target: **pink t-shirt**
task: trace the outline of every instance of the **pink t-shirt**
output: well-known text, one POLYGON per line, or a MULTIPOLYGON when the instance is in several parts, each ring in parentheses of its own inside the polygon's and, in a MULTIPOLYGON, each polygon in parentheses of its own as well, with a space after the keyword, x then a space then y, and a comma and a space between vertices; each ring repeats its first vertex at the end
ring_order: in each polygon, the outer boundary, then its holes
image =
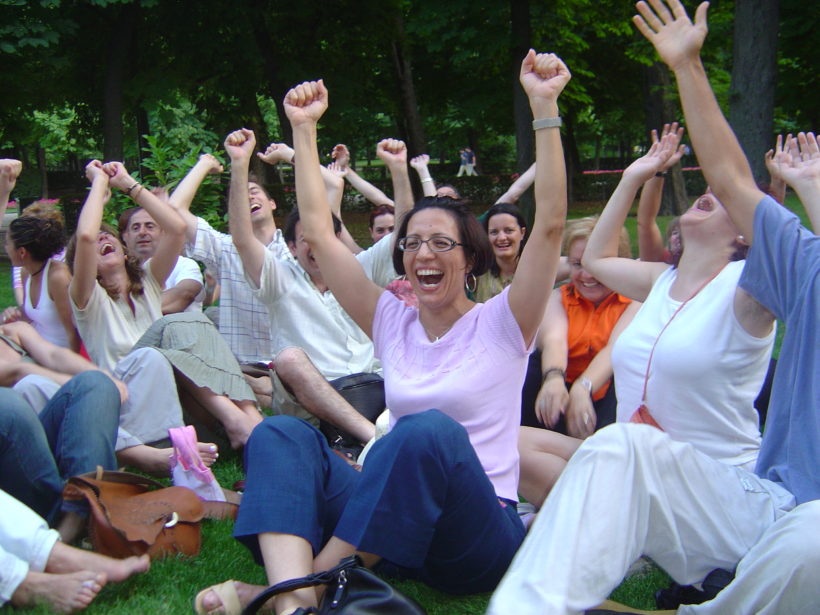
POLYGON ((373 323, 374 354, 382 361, 387 405, 390 410, 390 427, 402 416, 437 408, 464 426, 483 468, 499 497, 516 500, 519 474, 519 460, 517 448, 521 392, 529 351, 508 303, 508 288, 484 304, 477 304, 456 322, 440 340, 430 342, 418 319, 418 310, 407 306, 390 292, 384 292, 379 299, 373 323))

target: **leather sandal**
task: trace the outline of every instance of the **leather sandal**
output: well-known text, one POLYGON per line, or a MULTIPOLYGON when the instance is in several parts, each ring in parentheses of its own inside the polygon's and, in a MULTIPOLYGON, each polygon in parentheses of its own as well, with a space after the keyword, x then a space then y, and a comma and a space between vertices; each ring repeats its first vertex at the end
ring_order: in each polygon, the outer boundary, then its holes
POLYGON ((210 591, 214 592, 220 600, 225 615, 241 615, 243 609, 240 603, 234 580, 230 580, 225 582, 211 586, 199 592, 195 598, 194 605, 195 612, 199 615, 209 615, 210 612, 206 610, 203 604, 205 595, 210 591))

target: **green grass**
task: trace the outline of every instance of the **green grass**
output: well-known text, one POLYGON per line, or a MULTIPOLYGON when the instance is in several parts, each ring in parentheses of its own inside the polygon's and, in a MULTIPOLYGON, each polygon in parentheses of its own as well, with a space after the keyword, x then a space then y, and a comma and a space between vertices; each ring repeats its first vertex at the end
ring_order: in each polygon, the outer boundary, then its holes
MULTIPOLYGON (((154 562, 150 571, 121 584, 108 586, 86 611, 90 615, 128 615, 136 613, 190 614, 193 598, 200 589, 230 578, 258 584, 265 584, 264 570, 253 562, 248 551, 231 537, 232 522, 205 521, 202 527, 202 551, 197 558, 173 558, 154 562)), ((420 602, 431 615, 477 615, 485 612, 490 594, 454 597, 449 596, 416 582, 408 581, 396 581, 397 587, 420 602)), ((654 591, 668 585, 669 577, 656 567, 627 580, 613 592, 612 598, 635 607, 645 609, 654 609, 654 591)), ((222 485, 230 487, 242 474, 240 458, 231 451, 224 451, 214 470, 222 485)), ((350 214, 346 222, 355 238, 363 245, 369 245, 366 214, 350 214)), ((8 261, 4 261, 0 266, 0 306, 12 305, 13 299, 8 261)), ((808 221, 802 206, 792 196, 787 202, 787 206, 798 213, 806 225, 808 221)), ((626 222, 635 246, 635 217, 626 222)), ((43 607, 29 611, 35 615, 51 612, 43 607)), ((7 606, 0 609, 0 615, 17 612, 7 606)), ((671 217, 660 218, 661 229, 665 227, 671 217)), ((783 329, 781 325, 775 351, 779 349, 783 329)), ((576 217, 589 212, 571 212, 569 217, 576 217)), ((546 568, 550 562, 542 562, 546 568)))

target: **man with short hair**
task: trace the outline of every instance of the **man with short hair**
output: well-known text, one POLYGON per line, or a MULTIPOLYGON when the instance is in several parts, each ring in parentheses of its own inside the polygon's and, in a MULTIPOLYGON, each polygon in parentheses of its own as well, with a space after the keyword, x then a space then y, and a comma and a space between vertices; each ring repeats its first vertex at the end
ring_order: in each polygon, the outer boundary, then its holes
MULTIPOLYGON (((165 288, 162 293, 162 314, 168 314, 189 311, 202 311, 202 302, 204 295, 203 276, 197 263, 189 258, 179 256, 176 264, 165 283, 165 288)), ((118 230, 129 254, 138 259, 141 265, 153 257, 161 230, 151 215, 141 207, 131 207, 121 214, 118 221, 118 230)), ((163 189, 163 196, 167 197, 163 189)))

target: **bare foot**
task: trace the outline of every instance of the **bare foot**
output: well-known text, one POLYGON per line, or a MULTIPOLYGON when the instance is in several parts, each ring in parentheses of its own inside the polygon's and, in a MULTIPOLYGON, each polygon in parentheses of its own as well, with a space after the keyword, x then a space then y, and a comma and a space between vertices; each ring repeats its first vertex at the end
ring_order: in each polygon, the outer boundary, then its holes
POLYGON ((211 466, 219 458, 218 448, 216 444, 212 443, 206 443, 198 442, 197 445, 200 456, 206 466, 211 466))
MULTIPOLYGON (((214 588, 220 586, 213 586, 205 590, 198 595, 195 602, 195 607, 198 613, 203 613, 209 615, 220 615, 226 612, 222 599, 214 588)), ((243 609, 262 591, 267 588, 263 586, 247 584, 239 581, 228 581, 233 584, 237 598, 242 609, 243 609)), ((222 593, 230 592, 230 588, 225 587, 218 590, 222 593)), ((272 601, 265 606, 272 608, 272 601)), ((225 598, 231 601, 230 595, 225 598)))
POLYGON ((263 419, 262 415, 256 406, 249 402, 242 402, 242 405, 238 405, 240 412, 231 413, 230 420, 223 421, 223 426, 231 444, 232 448, 237 449, 243 447, 253 430, 263 419))
POLYGON ((63 574, 81 571, 90 571, 104 574, 108 581, 115 582, 121 582, 135 574, 146 572, 150 567, 150 559, 148 555, 130 557, 122 559, 113 558, 90 551, 73 547, 57 542, 49 555, 46 565, 46 572, 56 574, 63 574))
POLYGON ((105 574, 91 571, 80 571, 66 574, 60 574, 29 572, 25 578, 12 595, 12 603, 16 606, 33 606, 44 603, 48 605, 57 613, 72 613, 85 608, 92 602, 106 583, 107 579, 105 574))

